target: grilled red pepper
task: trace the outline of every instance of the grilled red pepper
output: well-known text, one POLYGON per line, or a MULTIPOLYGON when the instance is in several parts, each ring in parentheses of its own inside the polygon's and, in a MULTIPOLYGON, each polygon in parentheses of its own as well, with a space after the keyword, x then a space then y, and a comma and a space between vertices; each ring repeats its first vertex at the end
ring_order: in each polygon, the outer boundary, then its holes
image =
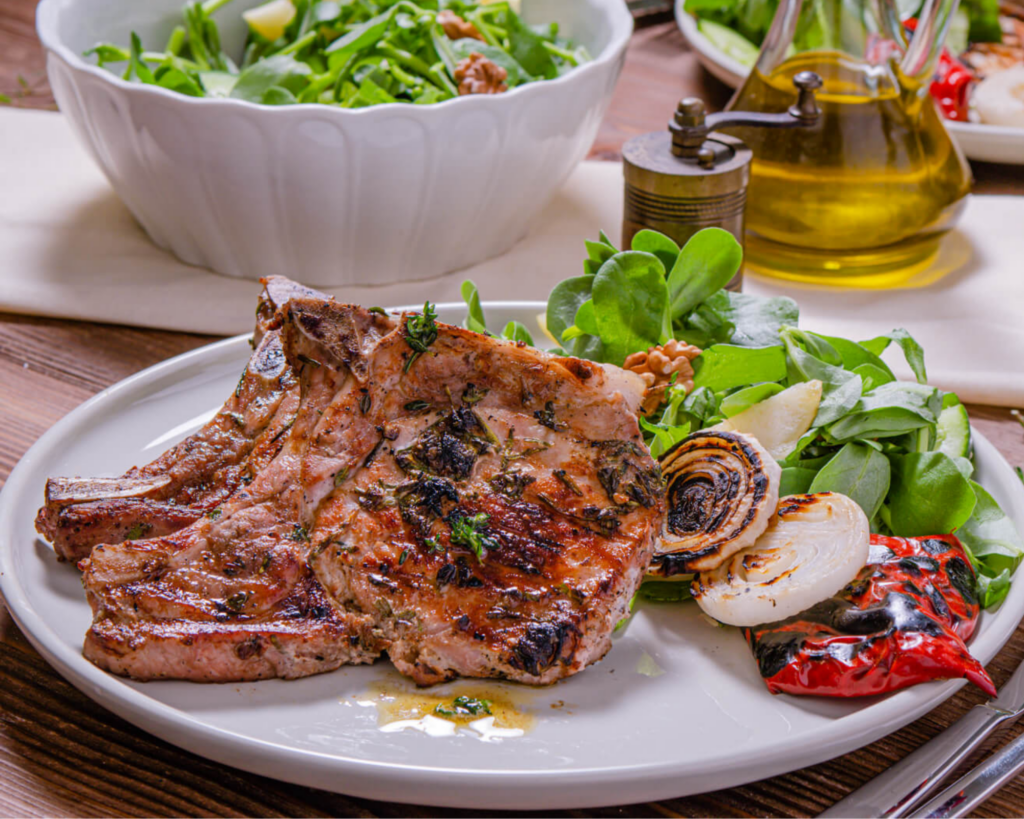
MULTIPOLYGON (((929 88, 930 93, 945 119, 963 122, 968 121, 968 93, 975 76, 970 69, 950 54, 947 48, 943 47, 940 55, 935 77, 929 88)), ((912 18, 904 22, 905 27, 912 32, 916 30, 917 20, 912 18)))
POLYGON ((916 538, 901 538, 872 535, 869 562, 856 579, 837 595, 788 620, 744 630, 770 692, 841 697, 866 696, 896 690, 929 680, 965 677, 992 695, 997 692, 982 665, 969 654, 965 644, 975 629, 980 609, 975 592, 975 575, 959 541, 951 535, 916 538))

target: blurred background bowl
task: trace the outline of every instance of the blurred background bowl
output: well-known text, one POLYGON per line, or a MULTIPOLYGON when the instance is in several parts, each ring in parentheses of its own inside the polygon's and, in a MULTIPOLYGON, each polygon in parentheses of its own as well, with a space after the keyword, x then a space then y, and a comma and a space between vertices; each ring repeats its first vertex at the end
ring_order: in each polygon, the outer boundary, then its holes
MULTIPOLYGON (((500 255, 525 235, 532 222, 589 149, 612 96, 633 24, 623 0, 523 0, 523 18, 529 23, 558 21, 562 33, 588 48, 594 60, 557 79, 528 84, 499 95, 467 96, 432 105, 387 104, 357 110, 320 105, 264 106, 233 99, 192 98, 154 86, 129 83, 79 55, 99 42, 128 43, 132 30, 146 43, 163 43, 180 17, 182 0, 42 0, 37 13, 38 34, 47 51, 48 74, 59 107, 125 204, 155 243, 186 262, 245 279, 282 273, 314 285, 381 284, 432 277, 500 255)), ((226 53, 240 57, 246 33, 241 13, 264 0, 235 0, 217 16, 226 53)))

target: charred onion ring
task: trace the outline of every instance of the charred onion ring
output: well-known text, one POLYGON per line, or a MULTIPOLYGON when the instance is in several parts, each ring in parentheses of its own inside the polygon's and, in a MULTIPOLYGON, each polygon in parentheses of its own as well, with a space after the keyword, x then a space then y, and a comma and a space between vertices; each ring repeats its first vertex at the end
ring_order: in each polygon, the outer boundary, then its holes
POLYGON ((870 532, 868 519, 859 505, 848 497, 835 493, 783 497, 767 529, 753 545, 733 555, 715 569, 698 575, 692 583, 692 593, 704 613, 728 625, 751 627, 792 617, 833 596, 854 579, 868 560, 870 532))
POLYGON ((751 436, 733 432, 705 430, 690 435, 659 458, 666 485, 668 512, 655 553, 650 572, 657 575, 670 576, 714 569, 734 553, 753 544, 765 530, 777 506, 781 469, 768 452, 751 436))

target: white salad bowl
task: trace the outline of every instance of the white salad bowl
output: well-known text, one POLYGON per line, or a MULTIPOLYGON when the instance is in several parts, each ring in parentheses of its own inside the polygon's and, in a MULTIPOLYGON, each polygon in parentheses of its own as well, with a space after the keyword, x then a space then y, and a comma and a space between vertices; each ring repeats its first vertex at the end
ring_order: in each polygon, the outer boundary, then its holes
MULTIPOLYGON (((155 243, 188 263, 246 279, 282 273, 314 285, 379 284, 433 277, 502 254, 518 241, 591 146, 621 69, 633 21, 622 0, 524 0, 522 12, 527 23, 558 21, 562 33, 588 48, 594 60, 556 79, 528 84, 499 95, 467 96, 432 105, 387 104, 356 110, 320 105, 265 106, 234 99, 189 97, 154 86, 127 82, 80 55, 99 42, 127 43, 134 30, 145 43, 163 43, 179 19, 183 0, 42 0, 37 10, 37 31, 47 51, 48 74, 58 105, 128 208, 155 243)), ((235 0, 216 16, 227 53, 240 56, 245 34, 241 13, 262 0, 235 0)))

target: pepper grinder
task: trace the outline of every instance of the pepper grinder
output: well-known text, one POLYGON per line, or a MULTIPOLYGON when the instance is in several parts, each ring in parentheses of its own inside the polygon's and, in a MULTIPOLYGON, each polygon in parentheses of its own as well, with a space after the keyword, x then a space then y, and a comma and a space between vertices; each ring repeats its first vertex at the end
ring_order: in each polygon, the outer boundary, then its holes
MULTIPOLYGON (((814 72, 804 71, 794 75, 793 82, 798 91, 798 101, 785 112, 774 114, 739 111, 729 111, 707 115, 703 101, 693 97, 682 99, 666 131, 652 132, 632 139, 623 146, 625 184, 622 246, 629 248, 635 234, 643 229, 656 230, 670 237, 681 247, 695 232, 707 227, 720 227, 732 233, 742 246, 744 242, 744 215, 752 151, 741 139, 713 132, 729 126, 754 126, 778 128, 814 126, 820 115, 814 91, 822 86, 822 79, 814 72)), ((740 291, 742 282, 742 269, 728 285, 728 289, 740 291)))

